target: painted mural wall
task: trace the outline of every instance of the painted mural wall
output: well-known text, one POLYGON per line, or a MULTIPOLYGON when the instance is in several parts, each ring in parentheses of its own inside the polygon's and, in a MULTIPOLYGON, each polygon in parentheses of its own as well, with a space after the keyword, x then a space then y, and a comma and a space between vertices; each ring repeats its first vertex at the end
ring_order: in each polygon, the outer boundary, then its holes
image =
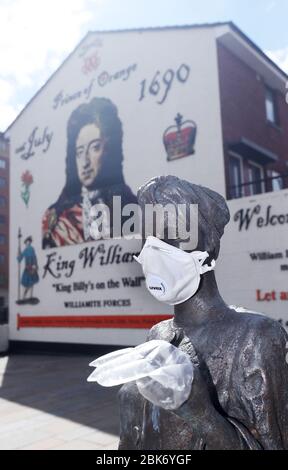
POLYGON ((288 190, 283 190, 277 192, 269 193, 252 197, 229 201, 230 217, 230 222, 226 228, 222 241, 222 246, 216 272, 220 290, 228 304, 239 306, 258 312, 263 313, 280 322, 288 330, 288 196, 288 190))
POLYGON ((173 174, 207 186, 224 194, 224 176, 216 45, 213 30, 200 28, 192 30, 176 30, 89 34, 34 98, 10 129, 11 150, 10 285, 10 339, 16 340, 120 344, 135 344, 143 341, 148 327, 173 313, 171 309, 155 301, 145 289, 141 268, 132 257, 141 250, 141 242, 114 238, 110 240, 94 240, 89 234, 89 211, 95 203, 102 202, 110 206, 113 196, 121 196, 122 204, 136 201, 137 188, 155 175, 173 174))

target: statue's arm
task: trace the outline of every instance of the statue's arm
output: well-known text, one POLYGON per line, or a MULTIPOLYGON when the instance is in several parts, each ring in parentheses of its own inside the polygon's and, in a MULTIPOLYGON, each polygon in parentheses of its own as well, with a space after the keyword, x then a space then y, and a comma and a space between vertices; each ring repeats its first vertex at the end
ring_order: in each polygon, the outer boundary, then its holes
POLYGON ((265 318, 261 323, 246 339, 246 346, 239 358, 239 368, 238 393, 245 413, 254 430, 253 434, 265 450, 276 450, 288 449, 288 335, 278 322, 265 318))
POLYGON ((120 433, 119 450, 135 450, 139 449, 141 437, 140 433, 142 428, 144 400, 138 391, 138 389, 135 382, 131 382, 122 386, 118 394, 118 398, 120 411, 120 433))
POLYGON ((196 435, 202 442, 202 447, 208 450, 220 449, 227 450, 233 450, 250 449, 243 434, 231 421, 217 411, 212 402, 209 393, 207 385, 203 378, 200 369, 195 367, 194 372, 194 377, 190 395, 188 400, 179 408, 172 412, 182 418, 190 427, 192 434, 196 435))
MULTIPOLYGON (((194 377, 190 395, 188 399, 181 407, 176 410, 170 411, 185 421, 191 430, 191 434, 197 437, 197 441, 201 443, 201 448, 210 449, 242 449, 257 448, 257 442, 249 432, 245 426, 226 416, 224 416, 217 410, 212 402, 207 384, 199 367, 195 365, 194 372, 194 377)), ((135 382, 124 385, 119 392, 120 412, 120 438, 119 449, 131 450, 138 449, 141 445, 141 431, 143 424, 144 399, 138 391, 137 387, 135 382)), ((150 330, 147 339, 163 339, 170 340, 170 330, 168 322, 161 330, 158 324, 150 330)))
MULTIPOLYGON (((250 448, 245 435, 247 431, 240 426, 235 426, 232 419, 231 421, 219 413, 212 404, 207 385, 199 368, 195 366, 193 383, 189 399, 178 409, 173 411, 174 414, 182 418, 189 426, 193 435, 198 436, 201 443, 201 447, 207 449, 246 449, 250 448)), ((164 339, 170 341, 173 337, 173 333, 171 336, 171 321, 166 321, 156 325, 150 330, 148 335, 147 340, 156 339, 164 339)))
MULTIPOLYGON (((119 450, 138 450, 141 444, 141 435, 144 416, 144 404, 145 400, 139 392, 135 381, 122 386, 118 394, 118 398, 120 413, 120 433, 119 450)), ((160 339, 160 335, 158 330, 160 326, 156 325, 148 332, 147 341, 154 339, 160 339)))

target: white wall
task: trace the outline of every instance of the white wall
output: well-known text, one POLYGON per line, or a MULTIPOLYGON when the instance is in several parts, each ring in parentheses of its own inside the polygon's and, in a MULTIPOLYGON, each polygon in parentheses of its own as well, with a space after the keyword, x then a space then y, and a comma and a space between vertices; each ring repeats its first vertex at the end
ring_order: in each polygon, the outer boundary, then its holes
MULTIPOLYGON (((65 342, 128 344, 139 342, 146 335, 144 330, 69 328, 17 328, 17 315, 28 317, 64 316, 68 315, 169 314, 172 310, 153 300, 144 287, 119 289, 116 294, 97 292, 97 298, 113 296, 130 298, 132 307, 92 310, 79 309, 70 311, 64 308, 64 300, 95 300, 95 293, 74 292, 70 295, 55 292, 54 281, 51 277, 42 278, 47 252, 41 248, 41 219, 46 209, 58 198, 65 181, 66 125, 71 112, 83 102, 89 101, 96 96, 109 98, 116 104, 124 131, 124 174, 127 183, 136 194, 137 188, 154 175, 173 174, 204 185, 224 194, 224 175, 216 47, 213 29, 202 29, 135 32, 100 34, 90 34, 77 50, 34 99, 11 128, 10 242, 10 322, 11 340, 61 341, 65 342), (17 305, 18 274, 17 251, 19 226, 23 234, 22 240, 31 234, 38 259, 40 282, 35 286, 34 293, 40 300, 39 305, 17 305), (186 120, 194 120, 197 125, 197 134, 194 154, 168 163, 161 136, 166 128, 174 124, 174 118, 179 111, 186 120), (146 91, 145 98, 140 101, 141 83, 145 79, 148 87, 156 71, 160 72, 160 78, 169 68, 176 72, 183 63, 190 68, 189 78, 184 84, 175 78, 165 101, 161 104, 156 103, 163 98, 164 87, 156 97, 146 91), (42 136, 45 128, 53 135, 48 151, 42 152, 46 145, 35 148, 35 155, 26 160, 21 159, 21 153, 15 151, 25 142, 27 151, 29 135, 37 127, 37 137, 42 136), (111 75, 134 64, 137 66, 127 80, 118 78, 101 87, 98 82, 99 75, 105 70, 111 75), (21 198, 21 176, 26 169, 31 172, 34 178, 28 209, 21 198), (82 96, 54 109, 55 97, 61 92, 66 96, 81 92, 82 96), (87 73, 83 70, 86 58, 94 54, 100 61, 98 68, 87 73), (89 99, 83 92, 92 84, 89 99), (86 54, 82 55, 86 46, 86 54)), ((83 270, 79 261, 72 281, 107 280, 111 277, 118 279, 123 275, 141 275, 141 268, 135 264, 116 267, 100 267, 96 264, 94 268, 83 270)), ((56 249, 57 255, 68 260, 77 259, 84 244, 56 249)), ((90 242, 88 246, 98 246, 100 242, 90 242)), ((127 250, 133 251, 133 244, 129 244, 127 250)), ((105 242, 106 249, 113 242, 105 242)))

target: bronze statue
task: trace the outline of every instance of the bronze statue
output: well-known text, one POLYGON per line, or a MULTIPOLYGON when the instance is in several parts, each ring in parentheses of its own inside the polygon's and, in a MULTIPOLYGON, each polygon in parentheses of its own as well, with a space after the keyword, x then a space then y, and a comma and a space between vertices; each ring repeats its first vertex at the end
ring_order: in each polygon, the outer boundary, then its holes
MULTIPOLYGON (((120 438, 119 449, 171 450, 182 449, 288 449, 288 369, 287 358, 288 336, 279 323, 260 314, 237 311, 228 307, 218 291, 214 272, 210 271, 203 276, 197 293, 185 302, 175 306, 175 314, 173 319, 159 323, 150 330, 147 340, 160 339, 170 342, 188 353, 194 365, 194 376, 190 397, 179 409, 170 411, 157 407, 142 397, 135 382, 124 385, 119 392, 120 410, 120 438)), ((185 181, 173 176, 161 176, 151 180, 138 190, 138 200, 141 207, 147 204, 198 204, 199 216, 199 238, 197 250, 207 251, 211 259, 217 259, 220 247, 220 240, 230 216, 225 200, 212 190, 185 181)), ((178 247, 182 240, 163 240, 178 247)))

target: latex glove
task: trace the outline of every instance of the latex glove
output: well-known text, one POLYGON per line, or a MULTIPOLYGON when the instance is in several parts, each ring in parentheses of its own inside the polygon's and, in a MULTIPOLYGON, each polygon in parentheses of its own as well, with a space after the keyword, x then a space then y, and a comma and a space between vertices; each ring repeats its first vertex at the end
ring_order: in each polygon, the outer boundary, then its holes
POLYGON ((160 340, 153 340, 135 347, 119 350, 101 357, 92 362, 89 366, 96 367, 95 371, 86 379, 90 382, 95 381, 104 386, 111 386, 118 385, 133 381, 136 381, 139 392, 152 403, 165 409, 177 409, 187 400, 190 395, 193 378, 193 365, 188 355, 168 342, 160 340))

